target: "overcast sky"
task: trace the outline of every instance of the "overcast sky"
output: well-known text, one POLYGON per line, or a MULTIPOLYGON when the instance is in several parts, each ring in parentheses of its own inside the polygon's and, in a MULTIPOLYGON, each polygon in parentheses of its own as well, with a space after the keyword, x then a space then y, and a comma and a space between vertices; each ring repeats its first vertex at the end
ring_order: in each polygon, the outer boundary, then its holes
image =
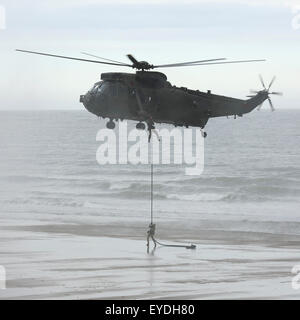
POLYGON ((227 0, 213 1, 123 0, 111 1, 81 0, 45 0, 41 1, 27 0, 0 0, 0 12, 5 12, 5 21, 0 21, 0 63, 1 69, 0 87, 1 109, 83 109, 78 96, 84 93, 98 80, 102 72, 115 71, 132 72, 131 69, 104 66, 87 63, 19 53, 15 52, 15 48, 47 52, 84 58, 80 52, 84 51, 112 59, 127 62, 126 54, 130 53, 140 60, 146 60, 151 63, 157 64, 225 57, 231 59, 255 59, 266 58, 267 62, 248 64, 205 66, 163 69, 172 84, 203 90, 211 89, 214 93, 243 98, 249 93, 249 89, 261 89, 257 74, 262 73, 267 83, 274 74, 278 77, 272 89, 285 92, 283 97, 274 97, 273 101, 277 108, 299 108, 300 40, 300 0, 297 8, 297 1, 264 0, 260 1, 227 0))

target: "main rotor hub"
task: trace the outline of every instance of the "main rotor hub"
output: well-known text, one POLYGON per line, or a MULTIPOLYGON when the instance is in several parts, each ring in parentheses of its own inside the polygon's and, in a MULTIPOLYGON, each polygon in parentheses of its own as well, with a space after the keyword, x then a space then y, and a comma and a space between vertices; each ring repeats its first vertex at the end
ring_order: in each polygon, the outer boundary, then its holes
POLYGON ((138 70, 148 70, 153 69, 154 66, 150 64, 146 61, 138 61, 137 63, 133 64, 133 68, 137 69, 138 70))

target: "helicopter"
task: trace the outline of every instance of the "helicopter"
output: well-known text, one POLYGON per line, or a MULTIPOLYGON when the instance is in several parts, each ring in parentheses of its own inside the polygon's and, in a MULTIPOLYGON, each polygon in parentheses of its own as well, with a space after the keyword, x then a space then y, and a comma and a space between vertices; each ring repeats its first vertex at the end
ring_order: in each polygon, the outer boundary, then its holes
POLYGON ((84 52, 81 53, 98 59, 92 60, 25 50, 17 49, 15 51, 59 58, 131 68, 136 69, 135 73, 114 72, 102 73, 100 81, 96 82, 86 94, 80 96, 80 101, 88 111, 97 116, 109 119, 105 126, 109 129, 115 129, 115 120, 130 120, 137 121, 136 128, 142 130, 148 129, 149 142, 156 123, 172 124, 175 126, 200 127, 202 135, 206 137, 207 133, 203 130, 209 119, 215 117, 229 116, 240 117, 256 108, 260 109, 265 101, 268 100, 271 110, 275 110, 269 95, 282 95, 282 92, 271 92, 270 89, 275 80, 275 75, 267 87, 261 75, 258 76, 262 85, 262 90, 251 91, 252 95, 248 95, 246 100, 213 94, 210 89, 205 92, 197 90, 192 90, 185 87, 177 87, 171 84, 164 73, 149 70, 160 68, 197 66, 223 64, 257 62, 265 61, 265 59, 251 60, 241 60, 229 61, 225 58, 218 58, 178 63, 155 65, 151 64, 146 61, 139 61, 131 54, 126 55, 131 63, 126 63, 108 59, 84 52))

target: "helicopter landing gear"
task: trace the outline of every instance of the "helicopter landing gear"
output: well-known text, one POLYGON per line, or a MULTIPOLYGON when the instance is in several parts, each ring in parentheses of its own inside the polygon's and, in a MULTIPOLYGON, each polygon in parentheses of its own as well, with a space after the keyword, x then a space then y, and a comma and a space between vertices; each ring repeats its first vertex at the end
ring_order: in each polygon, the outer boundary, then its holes
POLYGON ((207 133, 201 128, 200 127, 202 137, 205 138, 207 137, 207 133))
POLYGON ((141 130, 145 130, 146 127, 144 123, 140 122, 136 124, 136 129, 141 130))
POLYGON ((113 120, 111 119, 106 123, 106 127, 109 129, 114 129, 115 128, 115 124, 113 120))

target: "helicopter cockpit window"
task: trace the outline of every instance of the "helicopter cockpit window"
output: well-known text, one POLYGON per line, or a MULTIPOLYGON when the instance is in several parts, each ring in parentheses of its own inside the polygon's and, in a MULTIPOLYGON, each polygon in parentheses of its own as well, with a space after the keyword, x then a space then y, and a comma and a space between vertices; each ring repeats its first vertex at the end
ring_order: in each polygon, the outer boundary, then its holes
POLYGON ((108 91, 109 95, 113 97, 117 97, 118 95, 118 86, 119 86, 118 82, 109 82, 108 85, 108 91))
POLYGON ((92 93, 103 94, 113 97, 123 96, 126 94, 127 94, 126 88, 123 83, 114 81, 103 81, 105 82, 97 83, 96 83, 94 87, 91 90, 92 93))
POLYGON ((97 92, 99 85, 97 85, 93 87, 92 92, 95 93, 97 92))
POLYGON ((96 94, 101 86, 102 86, 103 82, 97 82, 92 88, 90 91, 92 93, 96 94))
POLYGON ((110 84, 106 83, 108 82, 105 82, 101 83, 101 85, 97 88, 97 92, 100 93, 106 93, 106 94, 108 93, 110 84))
POLYGON ((125 87, 124 87, 123 83, 119 82, 111 82, 109 83, 108 84, 107 91, 110 96, 115 97, 123 96, 125 91, 125 87))

